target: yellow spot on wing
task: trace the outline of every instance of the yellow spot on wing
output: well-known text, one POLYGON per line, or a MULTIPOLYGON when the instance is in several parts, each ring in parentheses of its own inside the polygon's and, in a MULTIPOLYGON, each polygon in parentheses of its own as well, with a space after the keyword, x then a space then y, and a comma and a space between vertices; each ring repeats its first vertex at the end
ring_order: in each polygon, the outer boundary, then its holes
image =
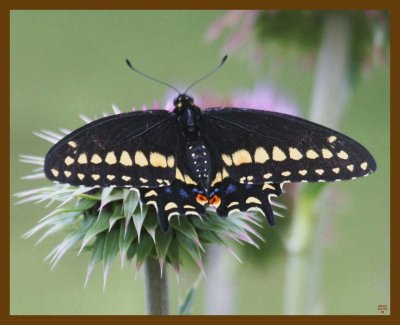
POLYGON ((286 159, 286 155, 279 147, 275 146, 274 145, 272 152, 272 154, 273 160, 278 161, 284 161, 286 159))
POLYGON ((311 149, 307 151, 306 154, 307 158, 311 159, 315 159, 319 157, 318 153, 312 149, 311 149))
POLYGON ((348 154, 343 150, 341 150, 338 154, 337 152, 337 156, 340 158, 345 160, 348 159, 348 154))
POLYGON ((254 197, 249 197, 246 199, 246 203, 248 204, 253 203, 258 204, 262 204, 262 203, 258 198, 254 197))
POLYGON ((184 208, 187 209, 196 209, 194 206, 190 205, 184 205, 184 208))
POLYGON ((146 179, 141 177, 141 178, 138 179, 143 183, 147 183, 149 181, 146 179))
POLYGON ((78 173, 77 175, 80 180, 83 180, 85 177, 85 175, 81 173, 78 173))
POLYGON ((197 183, 190 178, 190 176, 185 174, 184 177, 184 181, 186 184, 197 185, 197 183))
POLYGON ((106 176, 108 180, 113 180, 115 177, 115 175, 108 175, 106 176))
POLYGON ((267 173, 266 175, 265 173, 263 177, 266 179, 268 179, 272 177, 272 174, 271 173, 267 173))
POLYGON ((264 183, 263 188, 262 186, 262 190, 268 189, 275 190, 275 187, 268 183, 264 183))
POLYGON ((301 174, 303 176, 307 174, 307 170, 299 170, 299 174, 301 174))
POLYGON ((324 171, 323 169, 316 169, 315 172, 316 173, 320 175, 321 175, 325 172, 324 171))
POLYGON ((337 168, 333 168, 332 171, 337 174, 339 173, 340 169, 341 168, 335 167, 337 168))
POLYGON ((52 174, 56 177, 59 175, 59 171, 55 169, 51 169, 52 174))
POLYGON ((117 159, 115 155, 114 151, 110 151, 112 152, 108 152, 107 156, 106 154, 105 162, 110 165, 116 164, 117 163, 117 159))
POLYGON ((145 197, 154 196, 158 196, 157 192, 155 190, 151 190, 145 194, 145 197))
POLYGON ((98 174, 92 174, 91 176, 94 180, 98 180, 100 177, 100 175, 98 174))
POLYGON ((291 172, 289 171, 285 171, 281 173, 283 177, 284 175, 286 177, 291 175, 291 172))
POLYGON ((132 178, 128 176, 123 175, 125 176, 120 177, 123 179, 121 180, 128 181, 132 178))
POLYGON ((251 163, 252 161, 252 159, 250 153, 246 150, 244 148, 233 153, 232 156, 233 163, 237 166, 242 165, 240 164, 251 163))
POLYGON ((224 160, 225 165, 230 166, 232 165, 232 160, 230 156, 226 154, 222 154, 222 157, 221 155, 223 162, 224 160))
POLYGON ((217 172, 215 177, 211 184, 211 188, 212 187, 216 184, 222 181, 222 177, 221 172, 217 172))
POLYGON ((174 166, 175 162, 174 156, 168 156, 167 163, 168 167, 172 168, 174 166))
POLYGON ((289 157, 294 160, 300 160, 303 156, 300 151, 297 148, 291 147, 289 149, 289 157))
POLYGON ((87 164, 88 160, 87 162, 87 157, 85 153, 82 153, 78 158, 78 163, 81 164, 87 164))
POLYGON ((178 207, 177 206, 174 202, 170 202, 166 204, 164 210, 167 211, 178 207))
POLYGON ((143 167, 148 165, 148 161, 146 157, 142 151, 137 151, 135 154, 134 158, 136 166, 137 165, 143 167))
POLYGON ((322 154, 323 158, 328 159, 332 157, 333 157, 333 155, 331 151, 325 148, 322 149, 322 154))
POLYGON ((254 157, 254 161, 257 163, 265 163, 269 158, 269 156, 266 150, 262 147, 258 147, 255 151, 254 157))
POLYGON ((154 167, 159 167, 166 168, 167 166, 167 160, 165 156, 159 153, 155 152, 151 152, 150 155, 150 164, 154 167))
POLYGON ((102 162, 102 161, 101 157, 97 154, 94 154, 91 159, 91 163, 98 164, 102 162))
POLYGON ((229 177, 229 175, 225 168, 223 168, 222 173, 222 179, 224 179, 228 177, 229 177))
POLYGON ((130 156, 128 152, 127 151, 123 151, 120 158, 120 164, 124 165, 125 166, 132 166, 132 161, 130 156))
POLYGON ((70 146, 73 148, 76 148, 77 147, 77 143, 73 141, 69 141, 68 144, 70 146))
POLYGON ((346 167, 349 171, 353 171, 354 169, 354 165, 350 164, 352 165, 347 165, 346 167))
POLYGON ((367 162, 363 162, 360 166, 363 170, 366 170, 368 166, 368 163, 367 162))
POLYGON ((227 207, 228 208, 233 207, 231 206, 239 205, 239 202, 235 201, 231 202, 227 207))
POLYGON ((71 176, 71 172, 69 171, 64 171, 64 175, 67 177, 70 177, 71 176))
POLYGON ((180 168, 176 168, 176 173, 175 178, 183 182, 185 182, 185 180, 180 170, 178 169, 180 168))
POLYGON ((328 142, 332 143, 337 140, 337 137, 335 136, 329 136, 328 138, 328 142))

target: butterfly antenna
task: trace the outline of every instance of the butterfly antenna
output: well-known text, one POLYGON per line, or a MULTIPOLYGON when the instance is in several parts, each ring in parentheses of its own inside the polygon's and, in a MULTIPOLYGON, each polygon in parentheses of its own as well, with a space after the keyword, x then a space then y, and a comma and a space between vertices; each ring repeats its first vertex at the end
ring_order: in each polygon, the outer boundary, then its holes
POLYGON ((225 55, 222 59, 219 65, 202 77, 194 82, 185 90, 184 94, 185 94, 195 85, 208 77, 218 70, 218 69, 222 67, 223 63, 224 64, 228 57, 228 55, 225 55))
POLYGON ((130 68, 137 73, 144 77, 154 81, 158 83, 162 84, 174 90, 179 94, 180 94, 180 91, 178 89, 167 83, 150 76, 142 72, 132 65, 130 61, 127 59, 126 58, 126 63, 128 66, 130 68))

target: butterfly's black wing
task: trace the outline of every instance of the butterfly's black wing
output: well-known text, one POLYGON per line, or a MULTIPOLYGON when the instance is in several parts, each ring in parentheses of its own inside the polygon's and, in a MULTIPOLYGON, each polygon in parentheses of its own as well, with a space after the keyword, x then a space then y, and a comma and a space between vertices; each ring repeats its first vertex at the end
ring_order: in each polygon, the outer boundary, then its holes
POLYGON ((200 125, 200 131, 208 146, 213 146, 218 153, 229 176, 240 183, 245 184, 253 184, 295 182, 305 181, 310 182, 344 180, 367 175, 376 170, 376 164, 370 153, 361 145, 343 134, 309 121, 296 117, 279 113, 247 109, 229 108, 212 108, 205 111, 200 125))
POLYGON ((80 128, 65 137, 52 147, 45 158, 45 175, 52 180, 73 185, 96 186, 105 187, 109 186, 126 187, 160 187, 170 185, 175 178, 176 154, 176 145, 179 136, 176 117, 167 111, 148 111, 144 112, 136 112, 124 113, 99 119, 80 128))

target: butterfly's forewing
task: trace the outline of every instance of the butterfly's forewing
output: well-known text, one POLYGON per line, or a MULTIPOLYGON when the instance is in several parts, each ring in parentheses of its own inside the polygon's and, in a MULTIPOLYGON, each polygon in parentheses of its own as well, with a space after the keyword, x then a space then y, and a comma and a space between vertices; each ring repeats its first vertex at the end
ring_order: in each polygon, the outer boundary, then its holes
POLYGON ((368 175, 376 169, 376 165, 372 156, 362 145, 342 134, 325 127, 303 119, 288 115, 270 112, 247 109, 225 108, 215 108, 205 110, 200 128, 202 135, 209 146, 214 146, 217 151, 230 177, 244 184, 260 184, 265 182, 274 183, 306 181, 310 182, 344 180, 368 175))
POLYGON ((176 120, 166 111, 149 111, 145 112, 137 112, 125 113, 99 119, 80 128, 68 135, 52 147, 45 158, 45 172, 47 177, 52 180, 73 185, 95 186, 108 187, 106 186, 156 187, 165 186, 171 183, 175 177, 175 162, 176 148, 175 144, 179 135, 175 124, 176 120))

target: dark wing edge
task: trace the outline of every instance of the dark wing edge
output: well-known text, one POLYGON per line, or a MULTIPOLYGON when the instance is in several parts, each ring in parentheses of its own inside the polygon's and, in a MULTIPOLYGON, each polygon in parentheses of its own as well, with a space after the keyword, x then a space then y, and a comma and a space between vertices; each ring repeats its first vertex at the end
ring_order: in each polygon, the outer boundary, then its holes
POLYGON ((266 181, 271 183, 294 182, 318 182, 343 180, 356 178, 368 175, 376 170, 376 163, 373 157, 366 148, 356 141, 341 133, 315 123, 293 116, 280 113, 249 109, 227 108, 211 108, 204 111, 200 130, 208 145, 213 146, 219 153, 230 176, 241 183, 247 183, 247 176, 252 177, 252 182, 260 184, 266 181))
POLYGON ((177 140, 178 134, 176 130, 175 119, 172 114, 167 111, 148 111, 144 112, 136 112, 124 113, 99 119, 81 127, 63 138, 50 149, 45 158, 45 174, 51 180, 76 186, 80 185, 87 186, 98 186, 105 187, 109 186, 126 187, 156 187, 168 185, 175 178, 175 148, 174 144, 177 140))

